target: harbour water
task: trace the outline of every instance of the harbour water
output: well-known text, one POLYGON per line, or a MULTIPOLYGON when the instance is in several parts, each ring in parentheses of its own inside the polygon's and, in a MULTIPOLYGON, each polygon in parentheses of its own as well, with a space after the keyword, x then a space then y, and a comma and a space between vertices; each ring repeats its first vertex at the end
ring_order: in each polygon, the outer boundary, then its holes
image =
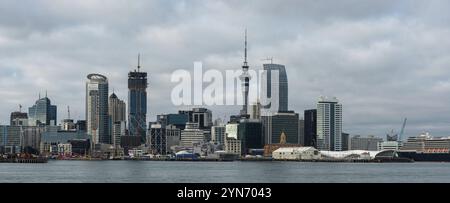
POLYGON ((207 162, 155 161, 77 161, 51 160, 47 163, 41 164, 11 163, 0 163, 0 182, 36 182, 40 183, 67 182, 71 183, 86 182, 96 182, 100 183, 111 182, 118 182, 133 183, 137 182, 152 183, 183 183, 194 182, 217 183, 229 182, 234 183, 244 182, 255 183, 261 182, 280 183, 354 182, 393 183, 432 182, 450 182, 450 163, 426 162, 404 163, 331 163, 309 162, 242 162, 238 161, 230 162, 207 162))

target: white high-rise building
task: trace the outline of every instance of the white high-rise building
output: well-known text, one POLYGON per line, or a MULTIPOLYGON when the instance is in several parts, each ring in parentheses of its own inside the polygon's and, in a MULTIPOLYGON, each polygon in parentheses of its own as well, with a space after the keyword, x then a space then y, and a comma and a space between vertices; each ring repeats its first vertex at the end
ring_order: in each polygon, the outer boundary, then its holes
POLYGON ((92 144, 100 144, 98 143, 110 144, 111 140, 109 124, 108 105, 108 80, 105 76, 98 74, 90 74, 87 76, 88 80, 86 83, 86 109, 87 129, 87 133, 91 138, 92 144))
POLYGON ((342 151, 342 105, 338 103, 337 98, 329 99, 325 97, 321 97, 317 103, 317 142, 319 150, 336 151, 342 151))

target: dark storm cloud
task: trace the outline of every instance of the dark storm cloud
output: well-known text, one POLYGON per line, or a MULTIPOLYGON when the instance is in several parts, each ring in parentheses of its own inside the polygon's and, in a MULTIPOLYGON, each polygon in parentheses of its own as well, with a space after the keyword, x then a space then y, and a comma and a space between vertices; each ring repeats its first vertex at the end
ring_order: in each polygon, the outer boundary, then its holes
MULTIPOLYGON (((361 1, 357 0, 335 1, 118 1, 1 1, 0 6, 0 101, 1 123, 6 123, 10 112, 17 109, 19 103, 26 107, 31 106, 38 96, 47 90, 50 98, 58 105, 58 119, 66 117, 66 106, 70 105, 75 119, 84 119, 85 78, 88 73, 95 72, 104 74, 109 78, 110 86, 121 99, 127 99, 127 72, 135 68, 138 51, 143 55, 142 63, 143 69, 149 72, 149 120, 154 120, 155 114, 173 112, 180 108, 170 104, 170 92, 175 84, 170 83, 170 74, 177 69, 193 69, 193 61, 204 61, 204 69, 239 69, 242 62, 242 38, 244 27, 249 29, 249 62, 252 69, 261 69, 262 59, 270 56, 274 56, 274 62, 286 64, 289 81, 290 108, 300 113, 306 108, 314 108, 317 98, 321 95, 336 96, 342 101, 344 110, 344 131, 354 134, 373 134, 381 136, 392 129, 399 130, 403 117, 408 117, 406 135, 415 135, 426 129, 436 135, 450 135, 450 93, 450 37, 450 13, 446 12, 450 5, 449 1, 361 1)), ((212 107, 216 118, 231 114, 227 107, 212 107)), ((240 107, 233 107, 237 113, 240 107)))

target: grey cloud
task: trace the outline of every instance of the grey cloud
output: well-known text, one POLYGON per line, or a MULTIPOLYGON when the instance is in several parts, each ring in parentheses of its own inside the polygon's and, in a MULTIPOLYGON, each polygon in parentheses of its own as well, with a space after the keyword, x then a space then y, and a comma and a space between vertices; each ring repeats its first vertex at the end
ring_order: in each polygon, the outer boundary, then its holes
MULTIPOLYGON (((264 57, 273 56, 276 63, 285 64, 288 72, 290 108, 300 113, 305 109, 314 108, 317 97, 322 94, 339 97, 344 107, 344 130, 352 134, 373 134, 381 136, 392 129, 399 129, 403 118, 408 116, 407 135, 415 135, 426 129, 436 135, 449 135, 450 129, 446 123, 450 123, 450 84, 450 58, 448 54, 450 50, 450 14, 445 10, 450 6, 448 1, 290 1, 100 1, 1 1, 0 6, 0 80, 0 123, 8 122, 9 112, 16 110, 19 103, 27 107, 32 105, 39 92, 43 93, 47 90, 52 101, 58 105, 59 120, 66 116, 66 106, 70 105, 76 119, 84 119, 84 84, 87 73, 96 72, 104 74, 109 78, 111 88, 123 99, 127 98, 127 72, 135 68, 137 52, 143 55, 142 66, 149 74, 149 120, 154 120, 156 114, 172 112, 184 107, 177 107, 170 104, 170 92, 174 84, 169 81, 171 72, 177 69, 192 70, 194 61, 204 61, 204 69, 239 69, 242 62, 243 29, 247 27, 249 31, 249 62, 252 69, 261 69, 264 57)), ((239 107, 228 107, 212 107, 215 117, 223 118, 233 112, 238 113, 239 107)))

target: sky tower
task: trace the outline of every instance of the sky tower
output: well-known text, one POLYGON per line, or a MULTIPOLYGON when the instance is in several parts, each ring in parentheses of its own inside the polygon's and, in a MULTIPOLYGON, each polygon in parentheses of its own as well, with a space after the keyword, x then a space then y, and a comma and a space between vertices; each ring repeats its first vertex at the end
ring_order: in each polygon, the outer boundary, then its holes
POLYGON ((247 29, 245 29, 245 33, 244 52, 244 62, 242 68, 242 73, 239 77, 242 82, 241 85, 242 83, 243 98, 244 100, 243 107, 240 113, 242 117, 247 117, 248 102, 249 82, 251 78, 251 77, 248 72, 249 67, 247 61, 247 29))

